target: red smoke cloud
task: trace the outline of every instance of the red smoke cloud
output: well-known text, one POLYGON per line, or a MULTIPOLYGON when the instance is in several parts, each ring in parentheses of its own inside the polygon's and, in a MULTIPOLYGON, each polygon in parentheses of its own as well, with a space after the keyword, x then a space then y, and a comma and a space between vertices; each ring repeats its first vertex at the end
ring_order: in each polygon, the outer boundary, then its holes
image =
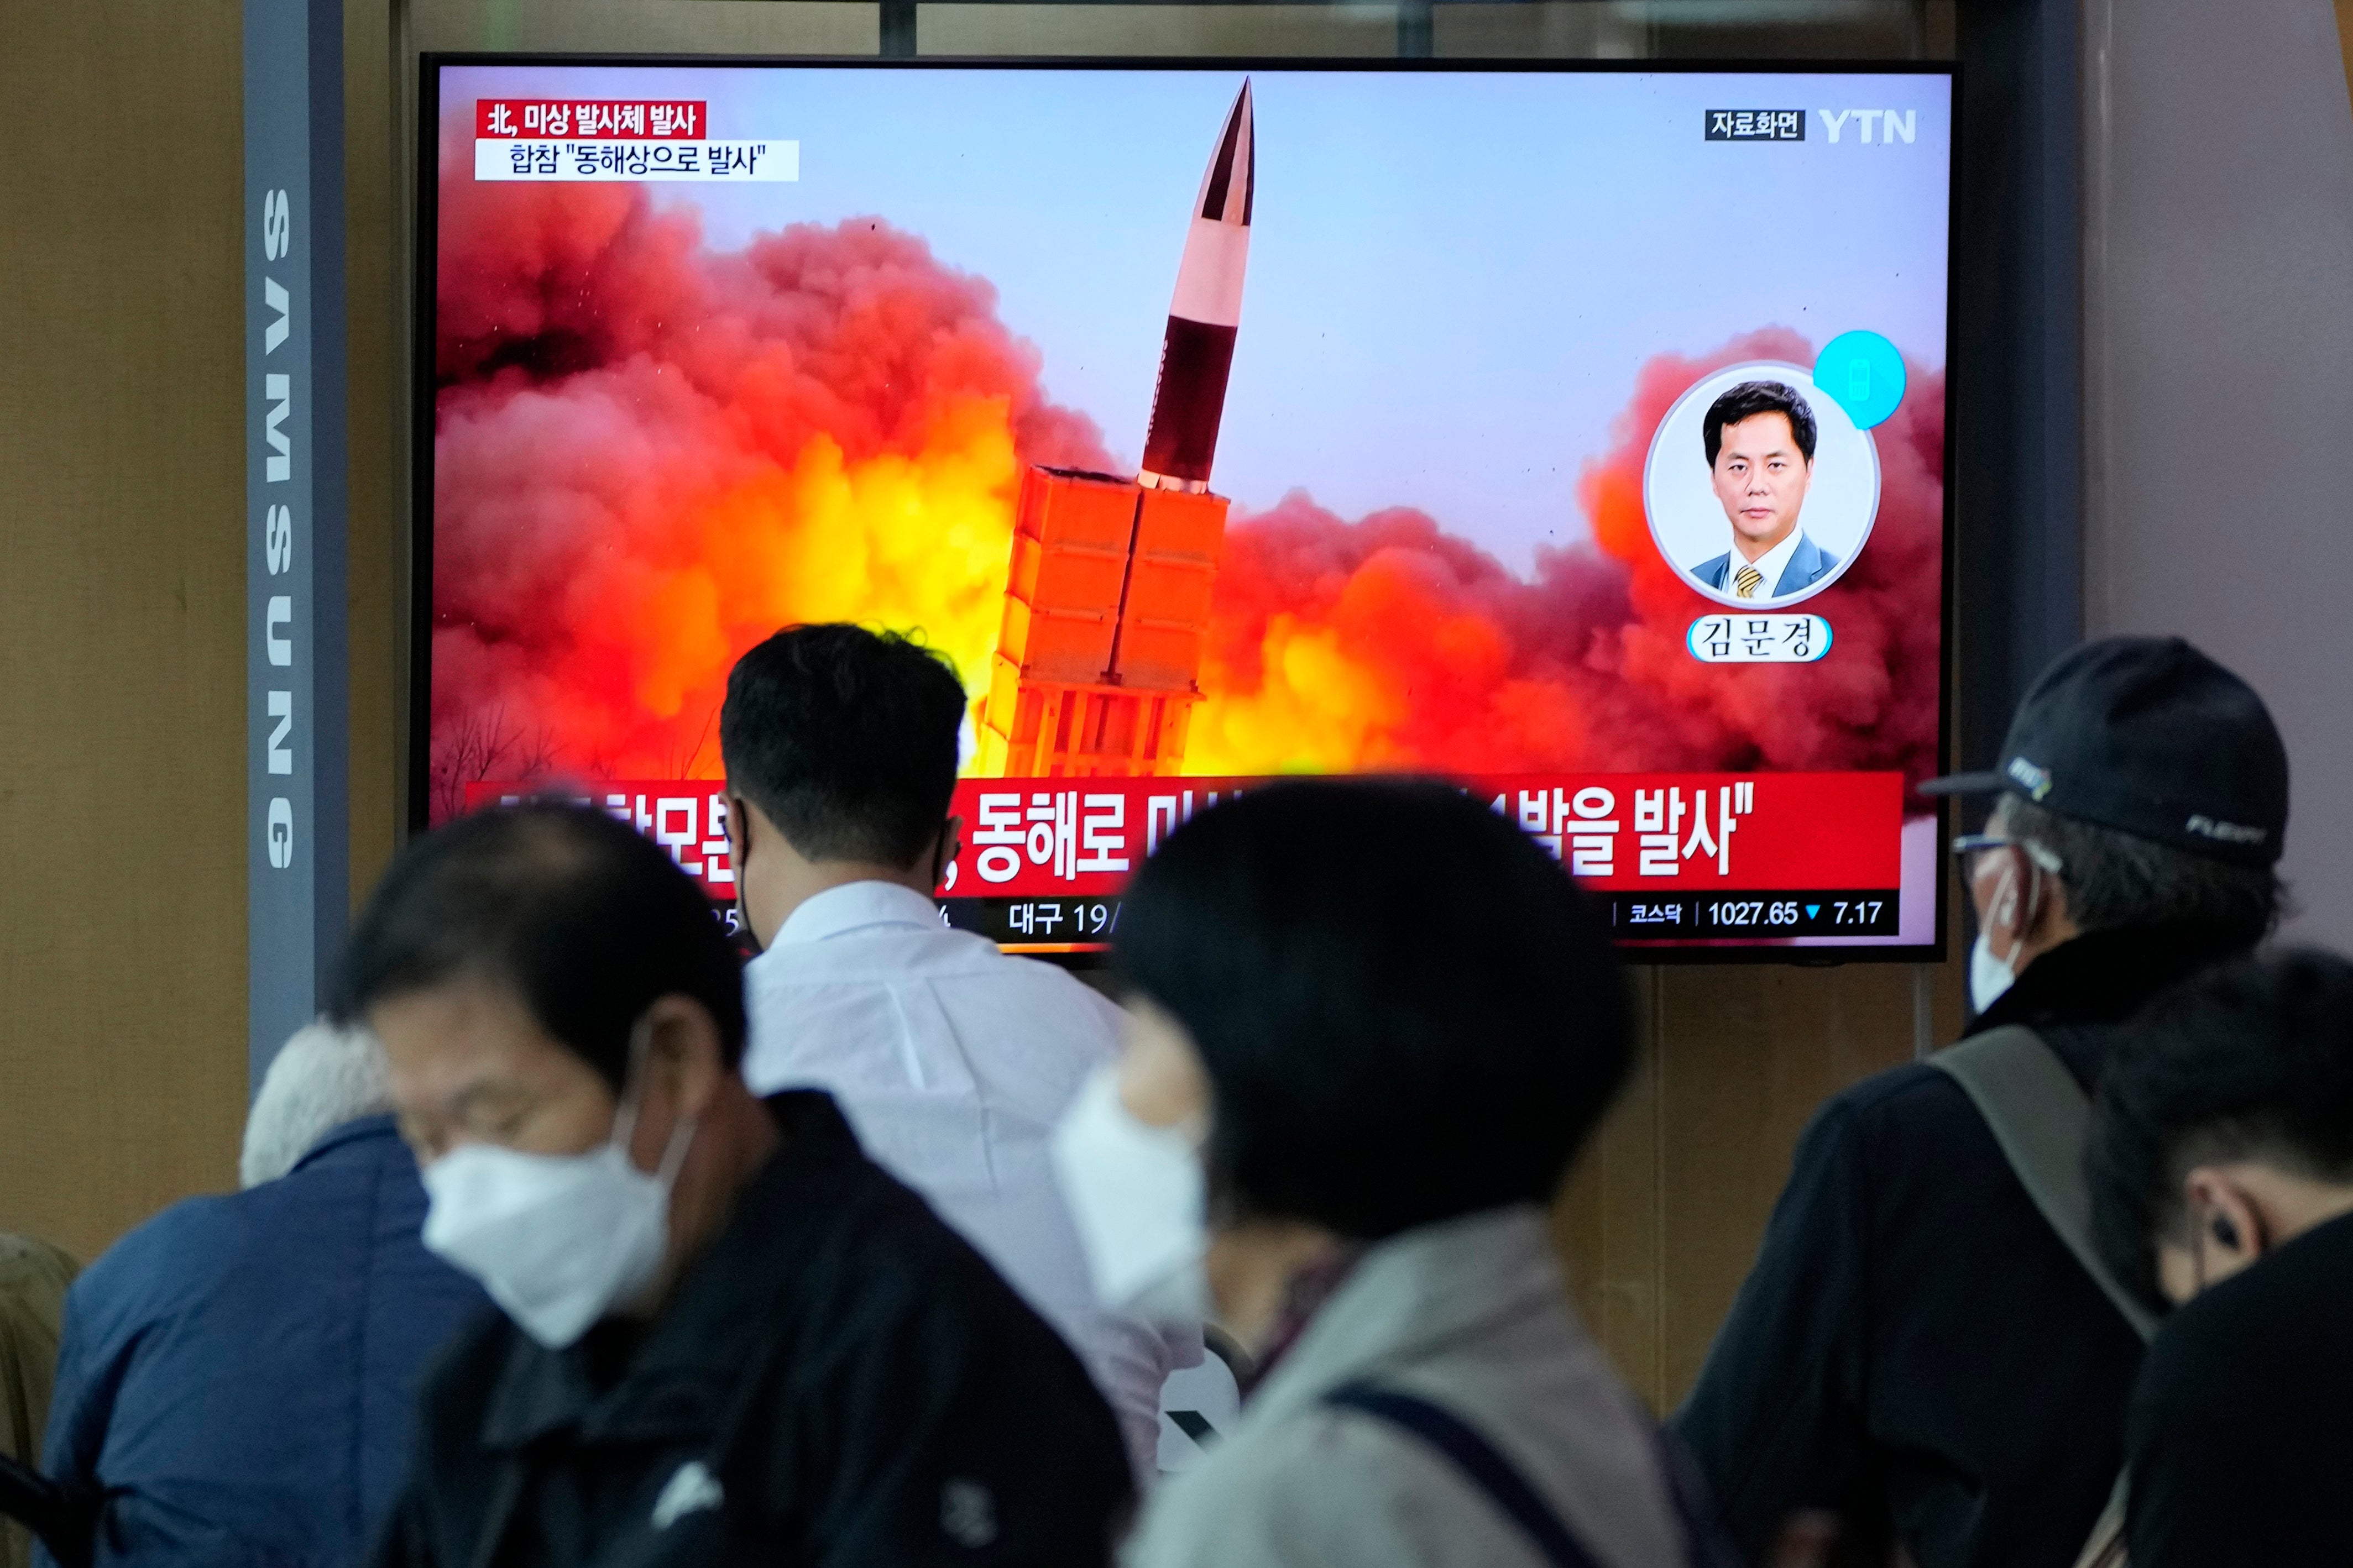
POLYGON ((762 235, 738 254, 707 250, 690 214, 657 211, 641 187, 590 184, 475 184, 461 141, 442 161, 435 374, 433 808, 447 816, 470 779, 540 774, 711 776, 718 770, 713 719, 733 659, 782 624, 843 618, 923 628, 976 683, 997 634, 1017 480, 1024 464, 1108 465, 1094 426, 1039 393, 1039 355, 997 321, 991 286, 938 263, 922 241, 872 219, 762 235))
MULTIPOLYGON (((641 186, 588 184, 474 184, 462 138, 441 164, 436 359, 433 763, 437 817, 475 777, 716 775, 715 710, 733 659, 781 624, 838 618, 923 629, 980 690, 998 631, 1018 476, 1027 463, 1108 468, 1095 426, 1042 397, 1038 354, 997 321, 990 285, 938 262, 921 240, 872 219, 764 234, 736 254, 708 250, 691 215, 657 210, 641 186)), ((1684 386, 1719 366, 1755 357, 1810 363, 1810 345, 1778 329, 1745 337, 1698 359, 1653 359, 1580 490, 1596 544, 1541 552, 1529 580, 1411 510, 1343 521, 1300 493, 1230 525, 1186 764, 1189 773, 1244 774, 1299 768, 1526 769, 1934 768, 1938 668, 1943 379, 1915 368, 1905 405, 1878 432, 1882 508, 1868 547, 1837 584, 1804 605, 1834 623, 1835 651, 1810 666, 1698 666, 1683 648, 1689 622, 1712 608, 1652 548, 1641 501, 1641 469, 1655 425, 1684 386)))
POLYGON ((1209 774, 1303 769, 1377 768, 1512 772, 1570 765, 1588 755, 1616 680, 1609 671, 1615 630, 1630 617, 1624 569, 1589 551, 1544 551, 1531 583, 1416 510, 1395 509, 1345 523, 1296 491, 1271 512, 1239 519, 1229 529, 1201 679, 1206 697, 1192 721, 1187 766, 1209 774))

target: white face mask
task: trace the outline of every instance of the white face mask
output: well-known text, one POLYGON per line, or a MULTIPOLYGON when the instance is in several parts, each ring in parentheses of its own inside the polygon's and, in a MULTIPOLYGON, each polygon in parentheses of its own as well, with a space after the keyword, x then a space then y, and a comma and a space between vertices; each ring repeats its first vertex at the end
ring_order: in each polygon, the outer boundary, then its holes
POLYGON ((2014 955, 2010 961, 1993 956, 1987 933, 1981 931, 1974 941, 1970 959, 1969 987, 1973 1010, 1980 1015, 1988 1011, 2015 983, 2014 955))
POLYGON ((549 1350, 567 1347, 615 1308, 635 1304, 656 1281, 666 1252, 670 1192, 695 1131, 692 1118, 681 1120, 655 1175, 638 1171, 627 1152, 636 1108, 632 1101, 619 1108, 610 1139, 594 1151, 574 1155, 534 1154, 487 1143, 463 1143, 437 1159, 421 1172, 430 1203, 421 1238, 427 1249, 478 1280, 520 1328, 549 1350))
POLYGON ((1207 1247, 1206 1187, 1198 1139, 1183 1130, 1155 1127, 1138 1120, 1120 1100, 1116 1066, 1105 1065, 1092 1074, 1055 1130, 1051 1148, 1060 1184, 1076 1226, 1100 1300, 1113 1310, 1171 1323, 1200 1322, 1209 1315, 1209 1294, 1202 1263, 1207 1247))

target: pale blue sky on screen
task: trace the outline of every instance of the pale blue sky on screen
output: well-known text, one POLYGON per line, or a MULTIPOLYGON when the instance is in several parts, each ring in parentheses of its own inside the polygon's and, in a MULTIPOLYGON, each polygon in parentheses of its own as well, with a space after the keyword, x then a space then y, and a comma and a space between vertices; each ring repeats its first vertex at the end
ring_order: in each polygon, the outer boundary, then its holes
MULTIPOLYGON (((1950 105, 1947 79, 1923 75, 1258 71, 1254 77, 1260 184, 1243 317, 1213 486, 1246 507, 1267 507, 1295 487, 1349 518, 1385 505, 1416 505, 1525 571, 1535 545, 1587 536, 1574 490, 1581 465, 1602 451, 1642 363, 1659 353, 1697 353, 1764 325, 1793 326, 1817 346, 1852 328, 1881 331, 1918 364, 1944 364, 1950 105), (1807 109, 1804 143, 1704 142, 1705 109, 1807 109), (1831 145, 1819 110, 1916 109, 1915 142, 1862 144, 1853 121, 1831 145)), ((1192 200, 1241 73, 1221 70, 693 68, 452 67, 443 81, 444 112, 468 116, 477 96, 691 97, 710 101, 712 135, 798 139, 797 184, 652 185, 658 201, 697 205, 714 247, 795 222, 879 216, 927 239, 942 260, 991 280, 1007 324, 1039 347, 1049 395, 1093 416, 1124 462, 1140 454, 1162 332, 1192 200)))

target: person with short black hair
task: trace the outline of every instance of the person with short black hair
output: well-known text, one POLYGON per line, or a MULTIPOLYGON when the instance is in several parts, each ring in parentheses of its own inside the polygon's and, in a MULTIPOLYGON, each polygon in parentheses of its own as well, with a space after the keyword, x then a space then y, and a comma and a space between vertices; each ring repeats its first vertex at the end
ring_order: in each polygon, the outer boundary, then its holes
POLYGON ((2353 1509, 2346 1505, 2353 1458, 2353 964, 2331 953, 2302 949, 2212 970, 2168 995, 2139 1021, 2134 1044, 2104 1075, 2090 1162, 2095 1226, 2112 1268, 2154 1304, 2171 1305, 2133 1388, 2126 1423, 2128 1558, 2134 1568, 2210 1568, 2353 1561, 2353 1509))
POLYGON ((1729 550, 1693 569, 1693 576, 1707 587, 1737 599, 1773 603, 1801 593, 1836 570, 1840 558, 1806 535, 1799 519, 1813 473, 1819 428, 1811 407, 1796 390, 1778 381, 1743 382, 1716 397, 1703 419, 1704 447, 1714 489, 1732 531, 1729 550))
POLYGON ((536 803, 462 818, 403 850, 359 917, 343 959, 334 1013, 384 1040, 401 1129, 424 1168, 426 1247, 480 1280, 505 1313, 459 1337, 427 1381, 411 1478, 378 1552, 385 1565, 630 1562, 895 1563, 957 1561, 985 1550, 1024 1563, 1099 1563, 1130 1491, 1114 1422, 1069 1350, 921 1200, 868 1161, 828 1096, 810 1090, 755 1100, 738 1073, 745 1025, 734 954, 698 888, 649 840, 599 811, 536 803))
POLYGON ((946 928, 932 895, 955 855, 961 824, 951 812, 965 697, 949 660, 912 638, 844 624, 782 629, 744 654, 732 671, 720 724, 739 907, 762 952, 744 974, 751 1025, 745 1077, 759 1090, 811 1085, 831 1092, 874 1159, 921 1194, 1071 1340, 1120 1416, 1140 1480, 1156 1473, 1160 1390, 1171 1368, 1201 1361, 1199 1325, 1155 1326, 1103 1310, 1093 1298, 1076 1234, 1052 1176, 1047 1138, 1088 1074, 1115 1052, 1120 1016, 1114 1005, 1058 968, 1006 954, 983 937, 946 928))
POLYGON ((1743 1551, 1763 1561, 1787 1532, 1841 1532, 1852 1561, 1883 1561, 1893 1536, 1922 1564, 2068 1563, 2122 1521, 2108 1510, 2122 1459, 2124 1405, 2141 1355, 2146 1313, 2087 1260, 2091 1237, 2053 1221, 2087 1213, 2080 1164, 2091 1090, 2132 1047, 2134 1014, 2171 984, 2248 951, 2275 922, 2283 895, 2274 869, 2287 822, 2287 755, 2263 702, 2245 683, 2179 638, 2108 637, 2071 649, 2040 675, 2017 709, 1993 770, 1923 783, 1922 793, 1996 796, 1985 831, 1955 838, 1978 929, 1969 963, 1973 1020, 1959 1046, 1867 1079, 1829 1100, 1803 1133, 1758 1255, 1674 1424, 1698 1458, 1743 1551), (2050 1149, 2054 1171, 2024 1156, 2050 1149))
MULTIPOLYGON (((787 626, 746 651, 732 669, 720 719, 720 741, 732 794, 806 864, 881 868, 934 888, 955 845, 950 816, 966 699, 954 667, 944 655, 906 636, 843 623, 787 626)), ((758 894, 739 878, 765 842, 738 821, 746 853, 737 855, 740 891, 749 900, 758 894)), ((778 865, 760 868, 764 887, 797 869, 780 857, 778 865)), ((811 870, 804 878, 838 886, 832 872, 811 870)), ((801 889, 777 888, 778 902, 801 889)))
POLYGON ((1115 943, 1134 1019, 1122 1060, 1091 1083, 1058 1137, 1058 1155, 1103 1289, 1113 1299, 1181 1310, 1214 1297, 1221 1321, 1247 1340, 1260 1372, 1239 1422, 1195 1466, 1162 1483, 1126 1552, 1131 1568, 1257 1568, 1258 1564, 1530 1564, 1587 1559, 1609 1568, 1685 1562, 1686 1531, 1652 1426, 1573 1316, 1548 1239, 1544 1206, 1625 1076, 1632 1050, 1630 999, 1601 919, 1572 881, 1515 827, 1447 784, 1329 781, 1277 784, 1200 813, 1165 842, 1129 890, 1115 943))

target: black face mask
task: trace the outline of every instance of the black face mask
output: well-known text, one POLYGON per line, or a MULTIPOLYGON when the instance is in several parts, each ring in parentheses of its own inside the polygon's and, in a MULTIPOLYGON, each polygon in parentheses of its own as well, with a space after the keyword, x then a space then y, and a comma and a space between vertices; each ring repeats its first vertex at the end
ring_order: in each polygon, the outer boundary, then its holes
POLYGON ((739 871, 738 891, 730 910, 733 928, 729 934, 741 960, 747 963, 760 955, 765 950, 757 937, 743 899, 739 871))
POLYGON ((735 877, 735 894, 730 910, 732 928, 728 934, 741 962, 747 963, 760 955, 765 949, 756 935, 744 900, 744 857, 731 837, 731 858, 735 877))

